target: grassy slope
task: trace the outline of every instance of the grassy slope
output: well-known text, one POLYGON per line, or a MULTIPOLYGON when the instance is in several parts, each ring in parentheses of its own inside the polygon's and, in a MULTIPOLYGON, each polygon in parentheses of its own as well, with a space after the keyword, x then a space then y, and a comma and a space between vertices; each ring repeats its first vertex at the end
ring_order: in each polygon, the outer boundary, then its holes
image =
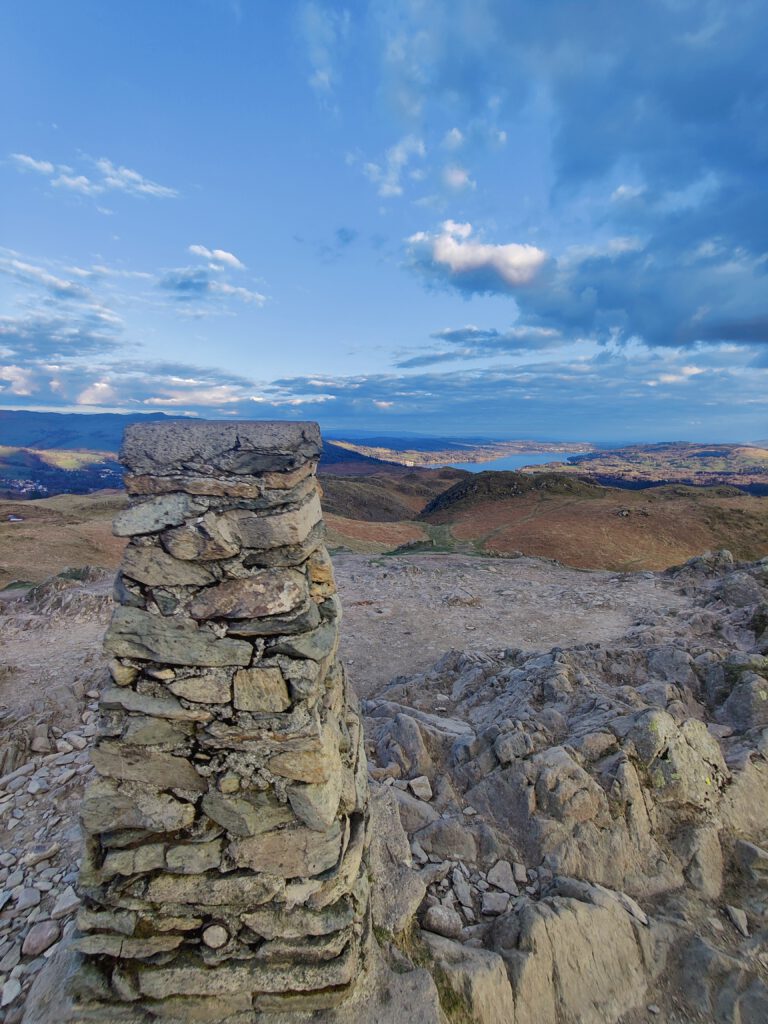
POLYGON ((0 588, 15 580, 38 581, 69 567, 78 567, 89 564, 112 568, 118 565, 125 542, 112 536, 111 522, 115 514, 126 503, 122 492, 103 491, 90 495, 61 495, 51 498, 23 502, 13 501, 0 501, 0 588), (8 515, 23 516, 23 522, 8 523, 8 515))
POLYGON ((63 470, 79 470, 95 465, 115 462, 114 453, 55 449, 38 449, 0 445, 0 469, 18 470, 24 468, 35 469, 47 467, 63 470))
POLYGON ((768 499, 749 497, 730 488, 696 488, 674 485, 639 491, 608 488, 553 474, 527 479, 540 481, 538 487, 519 481, 503 482, 500 478, 520 475, 496 473, 482 486, 480 480, 475 493, 462 484, 443 495, 422 515, 431 526, 442 526, 459 545, 469 545, 479 552, 504 554, 516 551, 555 559, 577 567, 619 570, 661 569, 708 549, 727 547, 740 559, 754 559, 768 555, 768 499))

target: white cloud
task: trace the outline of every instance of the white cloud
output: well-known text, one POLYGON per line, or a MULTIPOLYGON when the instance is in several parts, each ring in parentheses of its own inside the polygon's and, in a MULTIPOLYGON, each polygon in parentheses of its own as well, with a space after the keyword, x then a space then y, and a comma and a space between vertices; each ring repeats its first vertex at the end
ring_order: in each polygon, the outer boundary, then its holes
POLYGON ((470 277, 477 279, 480 290, 490 288, 495 278, 497 285, 499 280, 508 287, 518 287, 532 284, 547 259, 546 252, 533 245, 516 243, 498 244, 483 243, 471 240, 473 228, 470 223, 459 223, 449 220, 443 223, 440 233, 435 235, 421 232, 408 239, 412 246, 425 252, 433 268, 455 279, 470 277))
POLYGON ((386 151, 383 165, 370 162, 364 165, 364 172, 371 181, 378 186, 378 194, 384 198, 388 198, 402 195, 403 189, 401 183, 401 178, 411 158, 425 158, 426 150, 423 141, 415 135, 409 135, 404 137, 386 151))
POLYGON ((37 171, 37 172, 50 175, 54 170, 54 165, 48 161, 44 160, 37 160, 25 154, 19 154, 15 153, 10 156, 16 163, 18 167, 25 169, 37 171))
POLYGON ((7 391, 18 396, 28 396, 34 393, 35 390, 33 374, 29 371, 17 365, 7 365, 5 366, 0 366, 0 391, 7 391))
POLYGON ((267 300, 266 296, 243 287, 233 286, 226 283, 213 281, 210 286, 212 291, 228 296, 237 298, 247 303, 255 303, 262 306, 267 300))
POLYGON ((15 258, 9 259, 0 257, 0 272, 24 282, 42 285, 58 298, 74 298, 79 299, 87 297, 88 293, 81 285, 54 275, 40 267, 15 258))
POLYGON ((692 365, 684 365, 678 369, 677 373, 661 373, 658 378, 658 382, 665 383, 681 383, 689 381, 692 378, 706 372, 705 368, 692 365))
POLYGON ((121 166, 115 166, 109 159, 101 157, 95 164, 104 176, 104 187, 137 195, 146 195, 159 198, 172 198, 178 195, 177 190, 161 185, 146 178, 137 171, 121 166))
POLYGON ((104 190, 104 186, 96 183, 84 175, 77 175, 61 174, 51 180, 51 186, 59 188, 64 188, 85 195, 93 195, 102 193, 104 190))
POLYGON ((455 150, 461 147, 465 143, 465 138, 461 130, 456 127, 454 127, 445 134, 442 143, 443 147, 450 150, 455 150))
POLYGON ((214 385, 214 386, 180 389, 168 388, 161 396, 152 396, 143 400, 144 404, 168 407, 193 404, 207 406, 214 406, 242 401, 245 397, 241 389, 230 385, 214 385))
POLYGON ((471 178, 468 171, 463 167, 456 165, 452 165, 445 168, 443 172, 443 182, 450 188, 457 191, 467 188, 475 188, 476 184, 471 178))
POLYGON ((38 160, 25 154, 11 154, 11 158, 19 170, 32 170, 47 175, 52 186, 85 195, 98 195, 111 190, 137 196, 147 196, 157 198, 175 198, 178 194, 177 190, 163 185, 146 178, 137 171, 123 166, 117 166, 110 160, 104 157, 92 162, 102 177, 89 176, 63 164, 58 165, 46 160, 38 160))
POLYGON ((324 9, 317 3, 311 0, 303 5, 301 12, 301 25, 308 49, 308 56, 313 70, 308 82, 318 93, 327 94, 332 91, 336 78, 336 57, 340 45, 349 33, 351 18, 349 10, 335 11, 324 9))
MULTIPOLYGON (((188 247, 188 251, 193 254, 200 256, 211 261, 212 264, 220 266, 224 265, 234 269, 245 269, 244 264, 233 254, 225 250, 219 249, 212 250, 203 245, 193 244, 188 247)), ((210 269, 216 269, 215 265, 210 269)))
POLYGON ((79 394, 75 400, 77 405, 103 405, 108 404, 114 401, 119 397, 115 390, 107 381, 101 380, 93 383, 79 394))
POLYGON ((632 200, 638 198, 646 192, 645 186, 637 186, 622 184, 613 191, 610 198, 612 202, 623 202, 632 200))

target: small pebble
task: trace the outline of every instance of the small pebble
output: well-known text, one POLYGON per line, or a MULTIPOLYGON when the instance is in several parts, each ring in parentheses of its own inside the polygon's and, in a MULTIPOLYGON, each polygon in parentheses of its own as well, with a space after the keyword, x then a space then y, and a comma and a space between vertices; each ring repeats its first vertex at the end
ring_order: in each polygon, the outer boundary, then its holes
POLYGON ((229 938, 227 930, 223 927, 219 925, 211 925, 204 930, 202 934, 203 942, 211 948, 216 949, 220 948, 226 944, 229 938))

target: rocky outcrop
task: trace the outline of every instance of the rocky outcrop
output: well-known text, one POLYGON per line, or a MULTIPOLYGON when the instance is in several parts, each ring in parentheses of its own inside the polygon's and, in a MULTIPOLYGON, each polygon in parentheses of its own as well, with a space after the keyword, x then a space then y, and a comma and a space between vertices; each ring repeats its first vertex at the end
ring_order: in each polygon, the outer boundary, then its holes
POLYGON ((79 880, 82 905, 74 947, 85 960, 73 981, 82 1019, 247 1020, 256 1010, 319 1010, 341 1002, 352 990, 369 930, 369 895, 366 868, 367 774, 360 721, 337 653, 340 606, 326 549, 315 472, 322 445, 316 425, 303 423, 196 423, 142 424, 128 429, 121 454, 131 501, 115 522, 115 534, 130 538, 116 589, 118 604, 106 637, 112 682, 101 695, 102 727, 91 755, 98 776, 86 792, 82 812, 87 841, 79 880))
POLYGON ((768 593, 768 560, 738 567, 726 552, 702 556, 666 575, 691 603, 670 619, 640 618, 621 641, 533 653, 511 648, 495 654, 450 651, 425 674, 395 680, 366 705, 366 733, 373 777, 394 796, 427 892, 417 914, 446 1006, 454 1006, 456 1020, 534 1024, 633 1022, 643 1004, 674 1017, 680 1005, 695 1019, 742 1024, 768 1020, 768 904, 764 895, 768 870, 768 671, 764 610, 768 593))

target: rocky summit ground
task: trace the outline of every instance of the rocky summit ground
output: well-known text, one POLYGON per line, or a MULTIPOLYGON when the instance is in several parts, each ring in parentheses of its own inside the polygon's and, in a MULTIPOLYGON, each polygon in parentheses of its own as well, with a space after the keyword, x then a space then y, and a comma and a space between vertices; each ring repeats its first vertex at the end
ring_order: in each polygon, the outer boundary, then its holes
MULTIPOLYGON (((335 561, 345 613, 344 656, 365 710, 374 825, 370 872, 379 887, 374 906, 375 932, 386 968, 412 992, 398 1019, 460 1024, 638 1024, 649 1021, 765 1024, 768 1012, 768 561, 737 564, 726 553, 703 557, 668 572, 628 574, 576 571, 542 560, 426 555, 381 558, 342 554, 335 561)), ((87 744, 98 728, 97 699, 106 674, 99 644, 111 610, 109 572, 69 572, 32 589, 6 592, 0 602, 0 699, 3 733, 0 770, 0 1021, 19 1024, 33 982, 38 996, 77 914, 75 885, 80 837, 76 813, 90 769, 87 744)))

